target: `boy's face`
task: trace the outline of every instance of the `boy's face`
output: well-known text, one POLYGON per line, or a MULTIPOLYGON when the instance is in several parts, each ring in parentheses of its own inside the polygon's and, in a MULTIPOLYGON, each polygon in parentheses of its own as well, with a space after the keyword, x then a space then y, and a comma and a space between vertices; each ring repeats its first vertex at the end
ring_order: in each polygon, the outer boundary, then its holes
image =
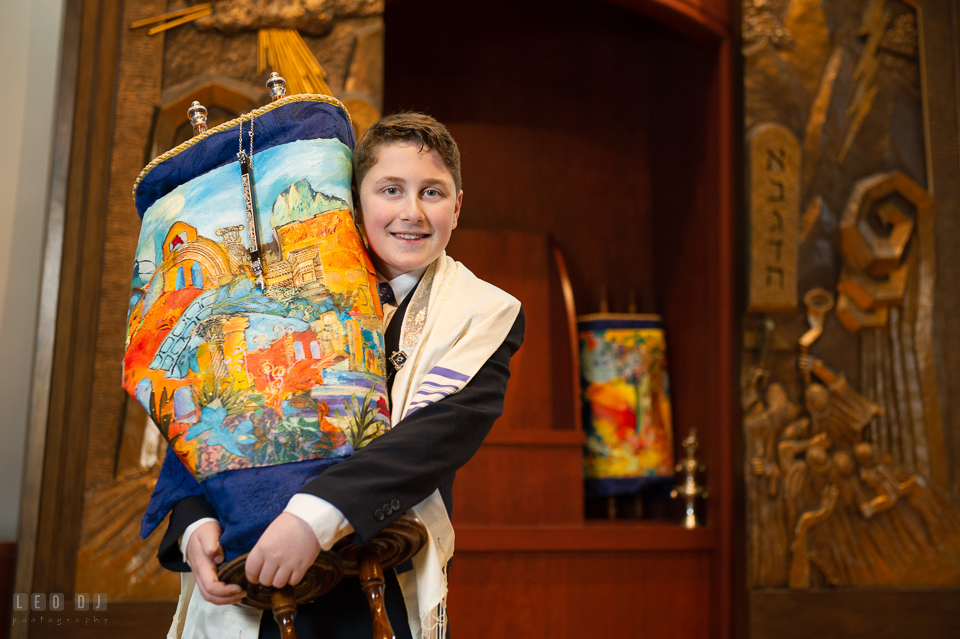
POLYGON ((435 260, 444 250, 457 223, 462 199, 462 191, 456 193, 453 177, 438 153, 431 149, 420 152, 415 144, 401 143, 383 145, 377 151, 377 161, 368 171, 359 187, 360 215, 372 253, 372 259, 379 273, 389 280, 407 272, 425 267, 435 260))

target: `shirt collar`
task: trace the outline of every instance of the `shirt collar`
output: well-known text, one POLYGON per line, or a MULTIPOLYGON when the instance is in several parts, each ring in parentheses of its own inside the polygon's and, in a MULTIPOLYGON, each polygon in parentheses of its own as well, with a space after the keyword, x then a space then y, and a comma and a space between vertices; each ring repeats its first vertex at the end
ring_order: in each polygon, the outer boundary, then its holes
MULTIPOLYGON (((387 282, 393 290, 398 305, 401 303, 420 280, 427 267, 405 273, 387 282)), ((377 278, 382 282, 387 281, 381 275, 377 278)))

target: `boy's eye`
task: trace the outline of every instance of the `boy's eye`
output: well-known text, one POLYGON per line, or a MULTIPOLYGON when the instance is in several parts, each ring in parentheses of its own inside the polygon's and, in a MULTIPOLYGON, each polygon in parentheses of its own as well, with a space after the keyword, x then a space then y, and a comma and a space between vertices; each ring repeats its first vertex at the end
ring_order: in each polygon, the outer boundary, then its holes
POLYGON ((436 189, 431 188, 424 191, 424 195, 428 197, 436 197, 440 195, 440 192, 436 189))
POLYGON ((387 195, 397 195, 401 192, 400 191, 397 187, 387 187, 382 191, 387 195))

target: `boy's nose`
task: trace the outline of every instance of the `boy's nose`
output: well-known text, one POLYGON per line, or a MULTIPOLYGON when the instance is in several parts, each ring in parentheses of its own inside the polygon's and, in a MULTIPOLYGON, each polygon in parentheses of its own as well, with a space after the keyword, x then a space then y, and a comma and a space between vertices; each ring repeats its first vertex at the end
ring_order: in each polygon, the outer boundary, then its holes
POLYGON ((401 212, 400 218, 407 222, 416 223, 426 218, 425 214, 422 207, 422 203, 417 199, 407 200, 401 212))

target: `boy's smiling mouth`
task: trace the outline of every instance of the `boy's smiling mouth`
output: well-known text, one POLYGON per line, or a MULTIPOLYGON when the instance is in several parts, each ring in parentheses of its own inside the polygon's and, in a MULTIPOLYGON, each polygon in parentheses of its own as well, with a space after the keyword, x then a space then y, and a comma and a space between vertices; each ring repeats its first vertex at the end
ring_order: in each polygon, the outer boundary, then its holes
POLYGON ((405 240, 418 240, 423 239, 430 236, 427 234, 403 233, 398 233, 390 233, 395 237, 405 240))

